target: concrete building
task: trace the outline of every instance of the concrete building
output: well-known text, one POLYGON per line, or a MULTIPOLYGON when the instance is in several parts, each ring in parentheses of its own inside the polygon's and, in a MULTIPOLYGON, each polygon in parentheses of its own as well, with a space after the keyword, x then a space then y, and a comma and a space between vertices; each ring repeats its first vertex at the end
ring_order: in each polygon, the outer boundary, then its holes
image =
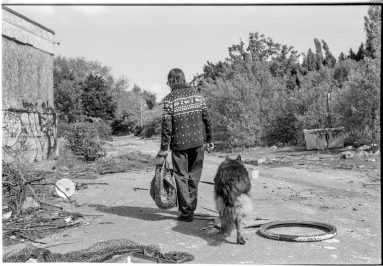
POLYGON ((24 16, 2 5, 2 127, 2 153, 4 161, 9 162, 16 158, 30 162, 37 161, 54 156, 57 152, 57 139, 56 114, 54 108, 53 81, 53 64, 54 32, 24 16))

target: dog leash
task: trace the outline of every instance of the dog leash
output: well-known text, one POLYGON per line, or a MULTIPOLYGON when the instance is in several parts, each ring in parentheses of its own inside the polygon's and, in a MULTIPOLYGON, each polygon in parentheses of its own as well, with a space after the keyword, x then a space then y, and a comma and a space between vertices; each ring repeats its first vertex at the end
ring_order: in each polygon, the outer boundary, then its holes
MULTIPOLYGON (((200 180, 199 182, 211 185, 215 185, 214 184, 213 182, 203 181, 200 180)), ((176 180, 178 178, 178 179, 185 180, 192 180, 194 179, 186 178, 181 178, 175 176, 176 180)))

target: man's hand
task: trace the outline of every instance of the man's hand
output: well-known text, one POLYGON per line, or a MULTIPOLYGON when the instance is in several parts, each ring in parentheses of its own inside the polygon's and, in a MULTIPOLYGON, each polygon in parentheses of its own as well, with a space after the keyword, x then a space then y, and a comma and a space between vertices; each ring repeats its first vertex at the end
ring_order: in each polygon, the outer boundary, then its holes
POLYGON ((156 166, 157 165, 162 165, 164 161, 168 154, 167 151, 159 151, 156 157, 154 162, 156 166))
POLYGON ((208 152, 211 152, 214 148, 214 143, 209 143, 208 142, 207 147, 208 152))

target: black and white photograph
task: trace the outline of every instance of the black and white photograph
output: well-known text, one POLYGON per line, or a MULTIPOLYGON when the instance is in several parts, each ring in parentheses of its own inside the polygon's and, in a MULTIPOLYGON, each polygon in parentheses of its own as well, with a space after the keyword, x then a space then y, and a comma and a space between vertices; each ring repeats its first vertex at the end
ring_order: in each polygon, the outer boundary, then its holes
POLYGON ((168 1, 100 0, 64 1, 2 0, 1 68, 2 180, 2 263, 98 263, 282 265, 382 264, 381 176, 381 33, 382 1, 309 0, 305 1, 219 0, 204 1, 190 0, 168 1))

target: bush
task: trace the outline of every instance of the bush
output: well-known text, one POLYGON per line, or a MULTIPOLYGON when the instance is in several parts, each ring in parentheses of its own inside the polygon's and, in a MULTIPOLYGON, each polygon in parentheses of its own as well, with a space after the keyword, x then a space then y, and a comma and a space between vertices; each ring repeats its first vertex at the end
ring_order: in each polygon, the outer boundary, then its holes
POLYGON ((113 140, 112 135, 112 130, 111 126, 107 123, 101 120, 93 123, 96 128, 97 129, 100 140, 112 141, 113 140))
POLYGON ((157 135, 161 134, 161 121, 162 123, 161 113, 158 114, 160 115, 153 115, 151 116, 149 121, 143 126, 143 130, 142 133, 145 138, 149 138, 153 136, 153 135, 157 135))
POLYGON ((135 122, 127 117, 122 117, 124 118, 116 119, 114 120, 111 125, 112 131, 112 135, 114 135, 121 136, 130 134, 133 130, 134 128, 135 122))
POLYGON ((143 129, 141 126, 136 125, 134 129, 134 136, 141 136, 143 129))
POLYGON ((98 158, 107 155, 101 141, 96 127, 94 123, 84 122, 86 123, 78 123, 74 124, 72 132, 66 138, 68 142, 68 148, 78 157, 83 160, 88 161, 93 161, 98 158))
POLYGON ((60 138, 65 137, 73 131, 73 124, 71 124, 64 122, 59 122, 57 125, 57 137, 60 138))
POLYGON ((276 117, 276 119, 270 123, 269 127, 267 127, 266 132, 265 140, 268 145, 274 145, 279 143, 288 144, 297 144, 297 138, 296 134, 297 130, 297 125, 296 127, 298 121, 296 117, 295 117, 293 113, 287 113, 280 116, 276 117))

